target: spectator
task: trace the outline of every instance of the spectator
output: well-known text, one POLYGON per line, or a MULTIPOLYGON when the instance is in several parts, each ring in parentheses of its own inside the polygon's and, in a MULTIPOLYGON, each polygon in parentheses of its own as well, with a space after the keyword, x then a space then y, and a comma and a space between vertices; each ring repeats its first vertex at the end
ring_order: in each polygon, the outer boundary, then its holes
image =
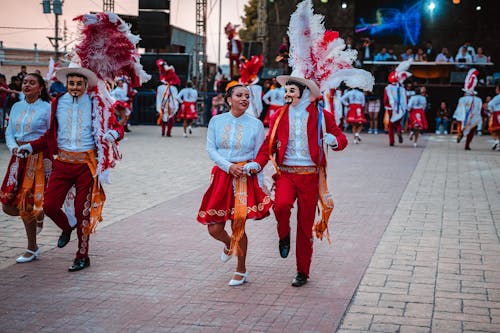
POLYGON ((379 53, 376 54, 374 58, 374 61, 388 61, 390 60, 390 56, 387 52, 387 50, 386 48, 382 48, 379 53))
POLYGON ((458 53, 459 55, 462 51, 463 48, 465 51, 465 53, 468 53, 472 59, 476 54, 475 50, 474 48, 469 41, 465 41, 463 45, 459 48, 458 53))
POLYGON ((443 47, 441 51, 442 52, 438 54, 435 59, 435 62, 447 63, 448 62, 453 63, 454 61, 453 57, 449 55, 448 49, 445 47, 443 47))
POLYGON ((412 48, 407 48, 407 50, 403 53, 400 56, 400 60, 404 61, 409 60, 414 60, 414 56, 412 48))
POLYGON ((387 60, 392 61, 396 61, 398 60, 393 48, 389 48, 388 51, 389 59, 387 60))
POLYGON ((436 124, 435 133, 438 134, 444 133, 442 134, 446 135, 448 134, 448 126, 450 118, 450 111, 446 103, 447 102, 442 101, 440 104, 439 108, 436 113, 436 120, 435 118, 436 124), (441 126, 442 124, 443 131, 441 131, 441 126))
POLYGON ((19 77, 19 82, 22 83, 24 78, 27 74, 27 69, 26 65, 23 65, 20 67, 21 71, 17 74, 18 79, 19 77))
MULTIPOLYGON (((469 64, 473 62, 472 56, 468 53, 466 48, 462 47, 459 50, 459 52, 455 58, 455 61, 458 63, 469 63, 469 64)), ((457 67, 460 68, 467 68, 467 66, 463 64, 457 64, 457 67)))
POLYGON ((427 56, 424 51, 423 48, 418 48, 417 51, 417 53, 414 58, 414 61, 421 62, 426 62, 427 60, 427 56))
POLYGON ((6 79, 5 75, 1 74, 0 75, 0 130, 3 134, 3 131, 5 123, 5 114, 4 109, 7 98, 7 92, 1 90, 6 89, 8 89, 8 85, 6 83, 6 79))
POLYGON ((436 58, 436 53, 433 47, 432 43, 433 42, 429 40, 425 43, 426 45, 424 51, 427 58, 427 61, 431 61, 436 58))
POLYGON ((374 41, 369 38, 363 38, 362 41, 362 45, 359 50, 358 54, 360 57, 362 61, 371 60, 373 59, 373 52, 374 54, 373 47, 373 43, 374 41))
POLYGON ((485 55, 482 47, 478 47, 477 50, 477 54, 473 57, 473 61, 474 63, 483 64, 488 63, 489 61, 488 57, 485 55))

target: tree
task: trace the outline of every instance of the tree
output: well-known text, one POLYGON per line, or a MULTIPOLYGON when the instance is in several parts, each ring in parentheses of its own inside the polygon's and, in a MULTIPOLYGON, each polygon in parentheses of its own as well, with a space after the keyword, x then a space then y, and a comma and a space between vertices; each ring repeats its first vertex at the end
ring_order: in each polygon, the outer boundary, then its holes
POLYGON ((257 39, 258 25, 258 0, 249 0, 248 4, 244 8, 245 16, 241 17, 244 27, 239 30, 239 36, 242 41, 254 41, 257 39))

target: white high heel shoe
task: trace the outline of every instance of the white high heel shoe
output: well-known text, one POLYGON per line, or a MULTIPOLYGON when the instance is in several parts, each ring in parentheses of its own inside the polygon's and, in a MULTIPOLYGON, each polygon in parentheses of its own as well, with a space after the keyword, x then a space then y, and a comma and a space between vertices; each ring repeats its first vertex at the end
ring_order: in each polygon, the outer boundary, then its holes
POLYGON ((19 263, 23 263, 30 262, 37 259, 40 255, 40 250, 39 247, 36 251, 32 251, 28 249, 26 249, 26 252, 31 254, 31 256, 30 257, 26 257, 22 255, 16 259, 16 262, 19 263))
POLYGON ((234 272, 234 275, 238 275, 244 277, 240 280, 231 279, 228 284, 230 286, 238 286, 243 284, 247 282, 248 278, 248 272, 244 273, 236 272, 234 272))
POLYGON ((231 259, 232 255, 231 254, 227 254, 225 253, 230 251, 229 250, 227 247, 225 247, 220 256, 220 260, 224 263, 225 263, 231 259))

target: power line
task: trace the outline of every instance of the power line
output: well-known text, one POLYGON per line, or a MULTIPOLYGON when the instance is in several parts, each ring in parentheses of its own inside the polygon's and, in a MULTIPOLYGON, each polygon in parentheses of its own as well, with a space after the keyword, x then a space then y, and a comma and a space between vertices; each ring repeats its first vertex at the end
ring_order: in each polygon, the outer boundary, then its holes
POLYGON ((0 29, 8 29, 25 30, 50 30, 53 28, 46 27, 48 28, 34 27, 18 27, 0 26, 0 29))

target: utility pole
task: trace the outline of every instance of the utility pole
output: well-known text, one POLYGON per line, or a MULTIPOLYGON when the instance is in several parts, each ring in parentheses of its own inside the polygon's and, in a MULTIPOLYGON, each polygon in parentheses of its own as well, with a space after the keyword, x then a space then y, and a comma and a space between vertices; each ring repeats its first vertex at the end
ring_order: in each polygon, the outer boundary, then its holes
POLYGON ((257 20, 257 42, 261 43, 262 47, 262 52, 265 60, 267 56, 267 0, 258 0, 257 15, 258 15, 257 20))
POLYGON ((53 12, 55 16, 55 37, 47 37, 53 46, 55 50, 55 54, 56 62, 59 57, 59 41, 63 39, 59 35, 59 16, 62 15, 62 6, 65 0, 42 0, 43 14, 49 14, 53 12))
POLYGON ((220 52, 221 46, 221 35, 222 17, 222 0, 219 0, 219 13, 218 32, 218 66, 220 66, 221 62, 221 50, 220 52))

